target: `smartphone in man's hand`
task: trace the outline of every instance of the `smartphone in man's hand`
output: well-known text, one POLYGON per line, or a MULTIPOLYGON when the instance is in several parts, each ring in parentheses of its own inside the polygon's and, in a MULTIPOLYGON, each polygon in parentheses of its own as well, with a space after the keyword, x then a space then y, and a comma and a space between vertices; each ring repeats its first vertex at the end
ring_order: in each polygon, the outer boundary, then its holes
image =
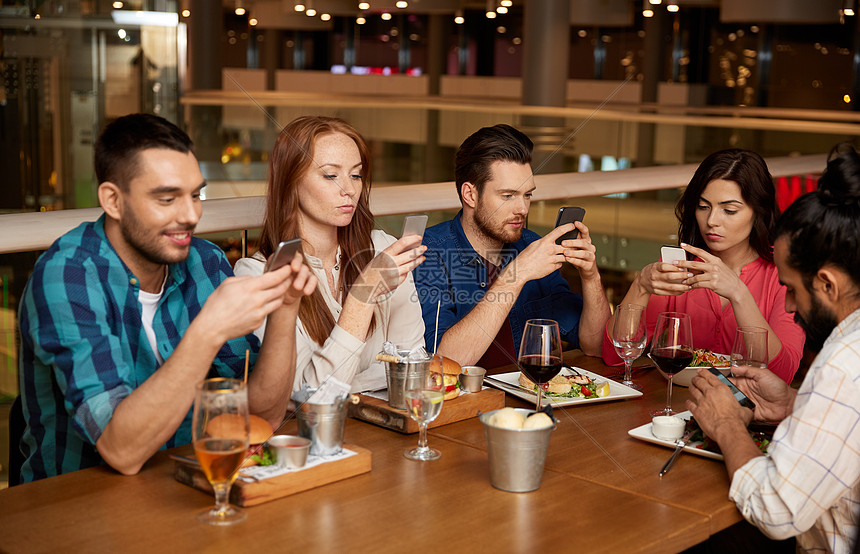
POLYGON ((269 260, 266 266, 266 271, 274 271, 292 262, 296 253, 301 251, 302 242, 301 238, 295 238, 290 240, 280 242, 275 252, 269 260))
POLYGON ((724 375, 717 369, 711 366, 707 369, 718 378, 723 383, 728 386, 736 400, 738 401, 741 406, 754 410, 755 410, 756 404, 751 400, 741 391, 724 375))
MULTIPOLYGON (((560 207, 555 224, 556 228, 567 223, 573 223, 584 220, 585 211, 584 208, 569 206, 567 207, 560 207)), ((579 230, 575 228, 556 239, 556 244, 561 245, 562 241, 577 239, 579 235, 579 230)))

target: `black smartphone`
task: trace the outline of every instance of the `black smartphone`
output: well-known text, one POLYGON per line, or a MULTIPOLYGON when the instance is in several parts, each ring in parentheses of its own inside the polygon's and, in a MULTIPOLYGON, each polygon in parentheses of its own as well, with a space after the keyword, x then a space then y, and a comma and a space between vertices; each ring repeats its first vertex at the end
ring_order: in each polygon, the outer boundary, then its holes
POLYGON ((401 237, 408 235, 417 235, 423 237, 428 219, 428 215, 424 214, 418 215, 409 215, 405 217, 401 237))
MULTIPOLYGON (((585 212, 584 208, 571 206, 567 206, 559 209, 555 225, 556 228, 567 223, 573 223, 584 219, 585 212)), ((578 238, 579 234, 579 229, 575 229, 568 232, 556 239, 556 244, 561 245, 561 242, 565 240, 572 240, 578 238)))
POLYGON ((302 242, 301 238, 296 238, 280 242, 275 252, 269 260, 266 267, 266 271, 274 271, 290 263, 297 252, 301 251, 302 242))
POLYGON ((717 369, 711 366, 707 369, 718 378, 718 379, 729 387, 733 395, 740 405, 753 410, 755 409, 755 403, 751 400, 742 392, 725 376, 717 369))

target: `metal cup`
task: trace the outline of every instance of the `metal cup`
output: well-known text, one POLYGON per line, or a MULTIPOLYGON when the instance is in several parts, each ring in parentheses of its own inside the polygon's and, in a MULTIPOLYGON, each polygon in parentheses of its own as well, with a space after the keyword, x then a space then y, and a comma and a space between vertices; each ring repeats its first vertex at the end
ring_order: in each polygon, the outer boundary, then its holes
MULTIPOLYGON (((298 405, 296 416, 300 436, 311 440, 310 455, 328 456, 340 453, 342 448, 348 396, 341 397, 334 404, 314 404, 301 400, 299 393, 293 395, 298 405)), ((315 389, 309 389, 307 393, 309 395, 313 393, 315 389)))
MULTIPOLYGON (((489 461, 491 485, 496 488, 510 492, 526 492, 539 489, 551 434, 557 425, 540 429, 506 429, 494 426, 488 423, 493 414, 498 410, 480 414, 480 420, 484 425, 489 461)), ((535 413, 535 411, 523 409, 515 409, 526 417, 535 413)))
POLYGON ((305 438, 291 435, 277 435, 270 438, 268 442, 269 446, 275 451, 276 463, 279 467, 283 467, 289 469, 295 469, 303 467, 306 463, 311 444, 310 440, 305 438))
POLYGON ((472 393, 479 392, 482 390, 483 380, 486 370, 478 366, 462 366, 459 380, 462 388, 472 393))
POLYGON ((406 409, 405 390, 419 386, 423 381, 430 366, 431 358, 421 361, 412 361, 406 360, 409 350, 398 350, 398 356, 405 362, 385 362, 388 391, 388 403, 390 407, 401 409, 406 409))

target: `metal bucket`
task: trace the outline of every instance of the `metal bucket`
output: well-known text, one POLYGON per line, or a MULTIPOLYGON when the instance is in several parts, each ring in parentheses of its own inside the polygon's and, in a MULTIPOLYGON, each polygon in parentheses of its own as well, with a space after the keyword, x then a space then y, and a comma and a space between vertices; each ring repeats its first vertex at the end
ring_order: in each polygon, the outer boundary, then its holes
MULTIPOLYGON (((415 387, 420 386, 430 366, 431 357, 426 360, 422 361, 409 361, 401 363, 393 362, 385 362, 387 386, 388 388, 388 403, 390 407, 401 409, 406 409, 405 390, 409 387, 415 387)), ((398 354, 401 358, 405 358, 409 352, 408 350, 398 350, 398 354)))
MULTIPOLYGON (((535 490, 540 487, 547 452, 551 434, 557 425, 541 429, 505 429, 490 425, 488 421, 497 410, 480 414, 480 420, 484 425, 489 461, 491 485, 496 488, 510 492, 526 492, 535 490)), ((527 417, 535 412, 533 410, 517 409, 515 410, 527 417)))
MULTIPOLYGON (((310 455, 328 456, 340 453, 342 449, 345 422, 347 411, 347 396, 341 397, 335 404, 312 404, 301 400, 297 393, 294 397, 298 405, 296 416, 300 436, 311 440, 310 455)), ((309 394, 304 396, 308 398, 309 394)))

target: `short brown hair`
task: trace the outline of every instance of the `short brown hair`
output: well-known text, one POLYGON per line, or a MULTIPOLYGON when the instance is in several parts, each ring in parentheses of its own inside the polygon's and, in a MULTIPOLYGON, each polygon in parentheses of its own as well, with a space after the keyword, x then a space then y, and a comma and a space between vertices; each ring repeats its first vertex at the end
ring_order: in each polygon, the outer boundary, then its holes
POLYGON ((506 161, 524 164, 531 164, 533 145, 532 141, 523 133, 507 124, 498 124, 494 126, 482 128, 471 135, 460 145, 455 157, 455 179, 458 195, 462 204, 462 185, 467 182, 475 186, 479 195, 481 194, 485 183, 491 179, 490 167, 494 161, 506 161))

